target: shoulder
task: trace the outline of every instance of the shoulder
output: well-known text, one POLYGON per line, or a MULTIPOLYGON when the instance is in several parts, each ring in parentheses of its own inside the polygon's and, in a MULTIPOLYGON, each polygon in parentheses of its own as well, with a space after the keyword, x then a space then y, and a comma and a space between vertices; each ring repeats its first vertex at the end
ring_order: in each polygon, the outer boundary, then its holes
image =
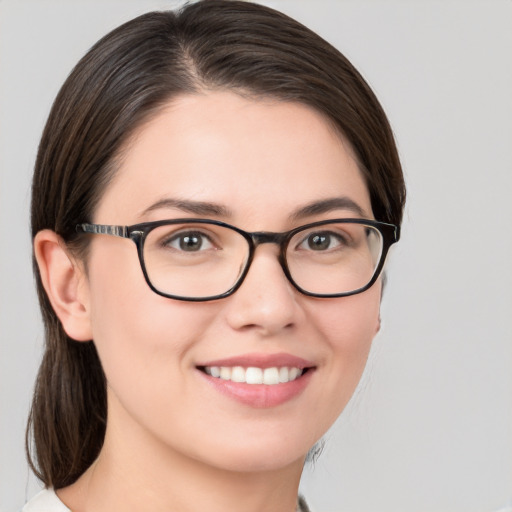
POLYGON ((34 496, 23 508, 21 512, 71 512, 58 498, 53 489, 46 489, 34 496))

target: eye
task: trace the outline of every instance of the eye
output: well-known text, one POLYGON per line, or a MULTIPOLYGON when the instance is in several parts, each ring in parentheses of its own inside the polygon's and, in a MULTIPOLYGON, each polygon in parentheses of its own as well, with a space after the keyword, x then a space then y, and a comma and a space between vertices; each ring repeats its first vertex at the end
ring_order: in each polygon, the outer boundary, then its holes
POLYGON ((335 249, 346 244, 346 240, 339 234, 327 231, 315 232, 309 233, 297 247, 298 249, 302 249, 316 251, 325 251, 335 249))
POLYGON ((197 252, 211 249, 215 247, 208 236, 198 231, 188 231, 175 234, 164 241, 162 245, 166 247, 186 252, 197 252))

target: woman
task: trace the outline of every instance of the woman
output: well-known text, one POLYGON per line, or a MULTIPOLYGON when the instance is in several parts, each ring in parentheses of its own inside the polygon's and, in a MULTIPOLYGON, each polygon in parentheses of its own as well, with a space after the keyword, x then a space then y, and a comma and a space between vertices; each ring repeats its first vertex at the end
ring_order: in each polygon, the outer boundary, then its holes
POLYGON ((296 496, 305 456, 340 414, 355 389, 380 322, 381 273, 389 246, 398 240, 405 194, 403 178, 392 134, 381 107, 362 77, 338 51, 300 24, 271 9, 249 3, 213 0, 186 6, 180 13, 148 13, 118 28, 97 43, 74 69, 57 97, 42 137, 33 180, 32 221, 38 290, 46 328, 46 350, 37 381, 28 431, 33 437, 32 466, 47 489, 26 506, 25 510, 241 510, 290 511, 308 509, 296 496))

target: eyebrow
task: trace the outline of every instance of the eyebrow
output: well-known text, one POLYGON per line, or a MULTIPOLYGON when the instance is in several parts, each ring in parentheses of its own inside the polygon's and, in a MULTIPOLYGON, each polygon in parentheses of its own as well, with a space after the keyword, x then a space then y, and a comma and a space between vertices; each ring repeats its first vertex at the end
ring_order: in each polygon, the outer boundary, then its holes
POLYGON ((303 219, 310 216, 322 214, 341 209, 350 211, 361 217, 365 217, 367 214, 359 204, 347 197, 344 196, 340 197, 336 197, 318 201, 315 201, 294 211, 291 215, 291 219, 296 220, 303 219))
MULTIPOLYGON (((177 209, 187 213, 203 216, 214 216, 228 218, 233 216, 232 212, 225 206, 217 203, 181 199, 169 198, 165 198, 156 202, 144 210, 140 216, 144 216, 153 211, 160 209, 177 209)), ((296 210, 290 215, 290 219, 295 220, 300 220, 311 216, 318 215, 338 210, 347 210, 352 212, 361 217, 365 217, 367 215, 363 208, 350 198, 342 196, 312 202, 296 210)))
POLYGON ((228 208, 219 204, 209 202, 186 200, 182 199, 164 198, 151 205, 142 212, 141 216, 144 216, 151 212, 159 209, 170 208, 177 209, 187 213, 205 216, 231 217, 232 215, 228 208))

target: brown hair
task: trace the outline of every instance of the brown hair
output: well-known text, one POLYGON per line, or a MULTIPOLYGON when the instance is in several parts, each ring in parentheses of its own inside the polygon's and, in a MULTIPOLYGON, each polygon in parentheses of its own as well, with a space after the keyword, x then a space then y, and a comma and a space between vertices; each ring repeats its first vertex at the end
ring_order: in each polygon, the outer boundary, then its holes
MULTIPOLYGON (((100 40, 74 68, 55 100, 40 143, 33 179, 31 219, 33 237, 40 230, 48 228, 59 234, 72 250, 83 256, 87 248, 75 232, 76 224, 91 221, 95 206, 116 169, 116 159, 133 131, 177 95, 215 89, 232 90, 248 95, 269 97, 306 104, 324 114, 343 134, 353 148, 368 186, 375 219, 400 225, 405 197, 403 176, 391 129, 380 105, 365 81, 343 55, 317 35, 299 23, 272 9, 243 1, 207 0, 188 5, 178 12, 154 12, 143 15, 119 27, 100 40)), ((46 348, 37 378, 27 433, 27 450, 31 467, 45 485, 60 488, 72 484, 97 457, 103 443, 107 412, 105 377, 93 342, 79 344, 66 335, 43 289, 38 270, 34 264, 38 292, 45 328, 46 348)))

